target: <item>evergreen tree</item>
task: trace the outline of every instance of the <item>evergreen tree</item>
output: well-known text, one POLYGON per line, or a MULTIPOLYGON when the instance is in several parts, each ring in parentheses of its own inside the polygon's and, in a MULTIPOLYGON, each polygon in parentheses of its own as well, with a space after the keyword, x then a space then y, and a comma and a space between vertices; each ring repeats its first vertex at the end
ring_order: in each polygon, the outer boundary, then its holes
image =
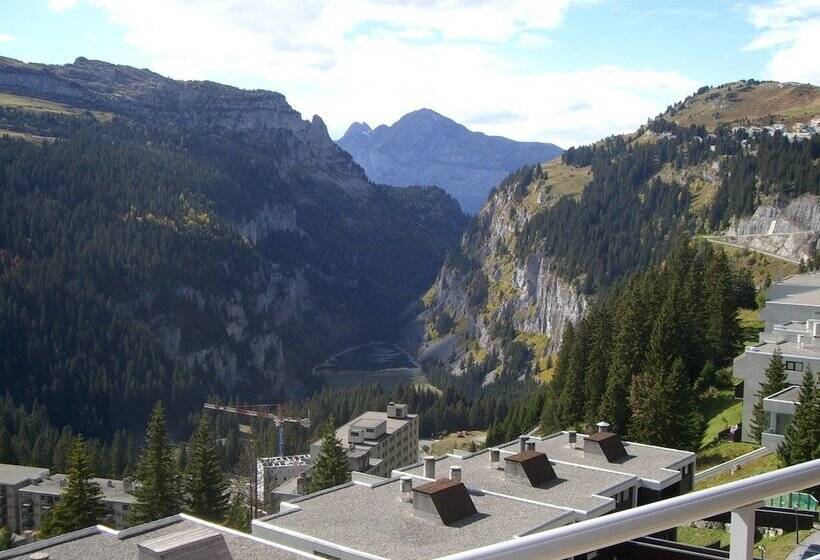
POLYGON ((228 506, 228 482, 220 467, 219 455, 214 436, 206 417, 201 416, 191 441, 188 454, 189 458, 187 472, 185 480, 185 504, 187 509, 192 515, 219 523, 224 517, 228 506))
POLYGON ((137 500, 132 511, 132 522, 143 523, 174 515, 180 512, 181 495, 179 489, 179 477, 176 471, 173 454, 168 439, 164 410, 161 403, 157 402, 147 428, 146 444, 137 469, 137 479, 139 483, 136 493, 137 500))
POLYGON ((243 488, 236 487, 226 514, 225 521, 225 526, 241 531, 250 532, 250 513, 246 502, 246 498, 243 488))
POLYGON ((765 372, 765 378, 757 394, 757 401, 754 403, 750 425, 751 437, 760 444, 762 432, 767 428, 765 421, 765 416, 763 408, 763 399, 772 394, 785 389, 788 385, 784 362, 780 350, 776 349, 765 372))
POLYGON ((105 509, 101 501, 102 493, 98 484, 92 481, 93 474, 85 443, 79 436, 74 439, 68 458, 67 478, 65 490, 51 512, 44 518, 40 531, 41 537, 46 538, 95 525, 105 513, 105 509))
POLYGON ((11 533, 7 527, 3 526, 4 527, 0 527, 0 551, 6 550, 10 548, 12 543, 12 538, 11 533))
POLYGON ((548 397, 542 412, 541 421, 542 432, 549 433, 563 428, 558 404, 561 393, 568 377, 575 339, 575 329, 572 321, 567 321, 562 334, 561 344, 559 348, 555 372, 548 386, 548 397))
POLYGON ((698 447, 703 424, 702 419, 696 411, 683 361, 679 358, 665 371, 646 370, 634 378, 630 391, 629 399, 632 410, 632 419, 630 427, 630 435, 639 442, 655 445, 693 449, 698 447))
POLYGON ((784 465, 788 466, 808 461, 817 457, 817 448, 820 441, 820 425, 818 425, 818 408, 820 408, 820 401, 817 397, 817 379, 811 368, 807 367, 802 379, 799 396, 799 403, 796 408, 794 416, 787 429, 784 439, 778 449, 778 453, 784 465))
POLYGON ((350 477, 347 456, 340 440, 336 437, 334 420, 332 416, 327 422, 323 430, 321 449, 310 478, 310 491, 315 492, 341 484, 348 481, 350 477))

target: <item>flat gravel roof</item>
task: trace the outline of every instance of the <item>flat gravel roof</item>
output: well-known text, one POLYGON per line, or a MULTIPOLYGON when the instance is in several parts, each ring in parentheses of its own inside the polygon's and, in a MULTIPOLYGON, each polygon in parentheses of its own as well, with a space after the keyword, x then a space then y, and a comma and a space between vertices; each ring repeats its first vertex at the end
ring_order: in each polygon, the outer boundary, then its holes
POLYGON ((573 511, 472 491, 469 492, 478 513, 450 525, 414 515, 414 504, 401 501, 399 479, 391 479, 373 486, 352 483, 290 502, 299 509, 285 511, 267 520, 267 524, 298 532, 364 552, 388 558, 407 560, 425 560, 498 542, 528 533, 548 524, 562 525, 574 520, 573 511))

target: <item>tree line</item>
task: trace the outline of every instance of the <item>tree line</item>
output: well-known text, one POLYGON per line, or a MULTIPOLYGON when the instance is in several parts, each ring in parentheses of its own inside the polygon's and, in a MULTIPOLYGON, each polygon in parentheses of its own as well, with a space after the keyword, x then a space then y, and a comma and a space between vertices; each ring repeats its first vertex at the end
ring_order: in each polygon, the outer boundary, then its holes
POLYGON ((720 382, 716 377, 716 369, 728 365, 740 349, 742 333, 737 314, 739 307, 755 307, 755 289, 747 269, 734 269, 723 251, 707 243, 680 241, 663 263, 631 277, 604 297, 597 298, 581 322, 567 325, 558 354, 554 376, 548 386, 540 423, 546 433, 565 428, 589 429, 599 420, 607 420, 616 432, 641 442, 694 449, 699 446, 702 424, 694 402, 695 391, 720 382))

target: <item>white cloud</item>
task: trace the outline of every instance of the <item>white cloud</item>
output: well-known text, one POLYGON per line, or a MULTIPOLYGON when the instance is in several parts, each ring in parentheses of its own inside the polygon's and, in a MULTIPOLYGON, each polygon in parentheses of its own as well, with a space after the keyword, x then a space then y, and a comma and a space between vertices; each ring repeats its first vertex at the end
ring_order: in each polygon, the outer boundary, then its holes
POLYGON ((58 12, 62 12, 72 8, 78 4, 80 0, 49 0, 48 6, 52 10, 58 12))
POLYGON ((594 0, 369 0, 330 1, 326 0, 146 0, 136 3, 126 0, 85 0, 103 10, 111 21, 125 30, 125 40, 145 54, 152 69, 177 78, 219 80, 248 87, 264 87, 283 92, 294 107, 306 115, 321 114, 335 138, 352 122, 365 120, 371 124, 391 123, 406 112, 426 106, 485 132, 525 140, 544 140, 566 145, 590 141, 612 133, 629 131, 698 86, 675 71, 601 66, 562 73, 540 70, 542 58, 549 55, 550 32, 562 24, 573 2, 594 0), (505 113, 517 118, 497 118, 505 113))
POLYGON ((11 42, 15 40, 15 38, 13 35, 2 33, 0 33, 0 43, 4 43, 11 42))
POLYGON ((766 49, 773 50, 772 57, 766 67, 766 77, 780 81, 796 81, 820 84, 820 6, 820 0, 778 0, 765 5, 754 5, 749 10, 749 20, 759 31, 759 35, 743 48, 748 51, 766 49))

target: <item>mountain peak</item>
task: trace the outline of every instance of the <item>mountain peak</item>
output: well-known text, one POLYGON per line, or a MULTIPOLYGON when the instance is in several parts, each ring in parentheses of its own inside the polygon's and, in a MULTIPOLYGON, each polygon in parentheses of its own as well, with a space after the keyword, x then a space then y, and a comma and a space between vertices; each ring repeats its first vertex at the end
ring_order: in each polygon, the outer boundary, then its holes
POLYGON ((476 213, 491 189, 511 172, 526 164, 540 163, 552 159, 561 153, 561 149, 552 144, 529 142, 525 143, 472 131, 455 121, 429 108, 421 108, 406 114, 391 125, 380 125, 373 129, 362 123, 354 123, 337 143, 348 152, 374 182, 399 186, 426 185, 434 184, 440 186, 457 199, 467 213, 476 213))

